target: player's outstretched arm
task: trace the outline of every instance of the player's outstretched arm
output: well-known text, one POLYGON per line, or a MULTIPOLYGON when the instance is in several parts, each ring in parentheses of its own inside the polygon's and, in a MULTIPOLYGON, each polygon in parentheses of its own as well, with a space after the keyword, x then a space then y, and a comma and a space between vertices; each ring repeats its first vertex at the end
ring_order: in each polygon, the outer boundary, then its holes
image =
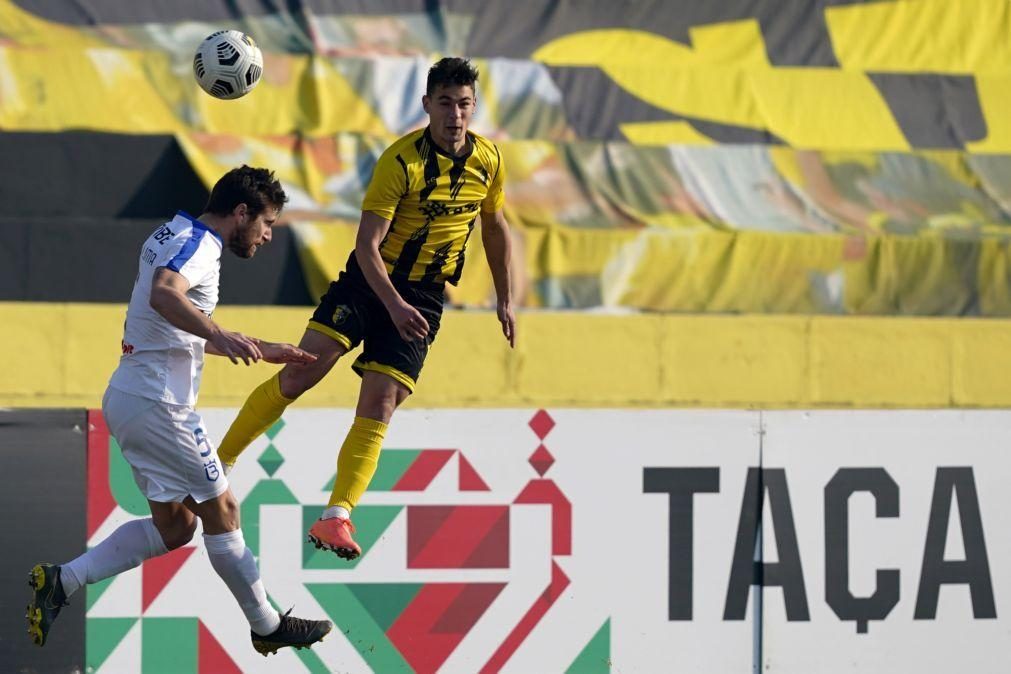
POLYGON ((511 347, 515 347, 516 330, 514 313, 511 302, 511 283, 509 267, 511 254, 511 239, 508 225, 502 208, 492 213, 481 213, 481 226, 482 240, 491 272, 497 297, 497 316, 502 328, 503 334, 509 342, 511 347))
POLYGON ((264 361, 268 363, 279 364, 308 364, 313 362, 317 359, 317 355, 303 350, 296 346, 288 343, 276 343, 260 340, 254 338, 262 353, 264 361))
POLYGON ((205 351, 212 354, 226 356, 235 364, 241 359, 247 365, 264 357, 255 340, 238 333, 224 330, 194 306, 185 295, 190 286, 189 281, 181 274, 165 267, 159 267, 154 274, 150 299, 150 306, 171 324, 180 329, 207 340, 205 351))
POLYGON ((409 341, 424 339, 427 335, 429 328, 427 321, 417 309, 404 301, 391 282, 379 251, 379 246, 390 226, 390 221, 372 212, 363 211, 356 239, 355 253, 357 261, 373 291, 382 302, 390 315, 392 321, 403 339, 409 341))

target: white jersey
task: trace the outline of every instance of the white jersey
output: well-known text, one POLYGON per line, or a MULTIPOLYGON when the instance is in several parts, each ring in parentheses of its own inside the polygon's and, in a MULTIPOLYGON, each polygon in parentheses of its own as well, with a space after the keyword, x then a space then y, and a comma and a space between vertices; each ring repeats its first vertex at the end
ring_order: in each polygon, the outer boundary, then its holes
POLYGON ((195 406, 202 372, 205 340, 172 325, 149 305, 154 271, 163 266, 183 275, 191 283, 186 297, 203 313, 210 317, 218 301, 222 241, 217 232, 180 210, 174 219, 158 228, 142 245, 138 273, 129 304, 124 329, 121 360, 109 383, 115 389, 141 397, 178 405, 195 406))

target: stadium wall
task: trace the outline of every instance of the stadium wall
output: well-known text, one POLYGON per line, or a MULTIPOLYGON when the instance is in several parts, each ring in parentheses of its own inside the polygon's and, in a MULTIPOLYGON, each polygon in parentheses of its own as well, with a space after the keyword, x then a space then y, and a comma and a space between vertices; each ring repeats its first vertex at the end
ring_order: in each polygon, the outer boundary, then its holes
MULTIPOLYGON (((451 407, 713 407, 754 409, 827 408, 1001 408, 1011 405, 1011 365, 1005 356, 1011 348, 1011 320, 765 316, 710 316, 521 312, 516 350, 508 349, 492 313, 448 311, 409 409, 451 407)), ((125 307, 119 305, 37 303, 0 303, 0 346, 9 356, 0 377, 0 406, 96 407, 117 360, 125 307)), ((304 329, 309 309, 222 307, 215 315, 223 326, 267 339, 297 341, 304 329)), ((247 393, 274 370, 269 366, 233 366, 224 359, 208 358, 200 402, 205 407, 241 405, 247 393)), ((298 403, 299 407, 353 407, 359 380, 341 362, 332 374, 298 403)))
POLYGON ((3 553, 0 557, 0 659, 0 672, 40 673, 85 672, 85 602, 75 601, 61 612, 59 629, 54 631, 48 648, 39 650, 26 634, 25 609, 31 596, 27 583, 30 569, 41 560, 65 560, 81 554, 88 542, 86 520, 89 486, 86 476, 87 415, 84 409, 0 409, 0 455, 4 468, 0 473, 0 511, 4 518, 3 532, 0 536, 3 553))

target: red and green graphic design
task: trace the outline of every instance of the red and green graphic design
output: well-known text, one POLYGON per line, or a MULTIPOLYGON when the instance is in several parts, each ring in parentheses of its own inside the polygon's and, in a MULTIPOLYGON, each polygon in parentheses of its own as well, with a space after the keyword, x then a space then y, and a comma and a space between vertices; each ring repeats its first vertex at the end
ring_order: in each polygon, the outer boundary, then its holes
MULTIPOLYGON (((402 582, 415 573, 510 573, 511 525, 516 507, 545 506, 550 514, 550 579, 509 629, 502 631, 497 641, 485 640, 483 661, 474 668, 488 674, 500 671, 564 594, 571 581, 555 559, 572 554, 572 506, 561 489, 547 474, 556 460, 544 442, 555 421, 542 409, 528 423, 539 442, 527 460, 535 473, 519 491, 497 502, 437 503, 410 501, 453 476, 457 493, 494 493, 494 482, 482 475, 461 449, 384 449, 370 492, 405 495, 405 503, 367 503, 355 508, 356 537, 364 554, 352 563, 303 543, 297 559, 308 578, 301 585, 335 623, 335 638, 344 640, 374 672, 437 673, 510 585, 506 575, 501 581, 445 582, 441 581, 402 582), (390 555, 389 541, 403 539, 403 572, 385 582, 355 578, 372 564, 372 550, 390 555), (326 582, 329 573, 342 575, 341 582, 326 582)), ((240 672, 231 650, 250 646, 224 642, 200 616, 185 617, 160 615, 157 602, 187 563, 206 563, 192 554, 199 549, 193 544, 142 564, 136 615, 113 617, 92 610, 119 577, 88 587, 87 660, 89 670, 102 674, 104 664, 128 638, 139 641, 139 666, 143 672, 240 672)), ((132 474, 98 412, 92 412, 89 451, 89 536, 92 544, 109 517, 147 516, 146 502, 133 483, 132 474)), ((300 506, 300 527, 306 531, 318 515, 334 478, 319 484, 317 494, 300 500, 296 488, 276 476, 285 460, 283 420, 267 431, 268 444, 255 460, 263 474, 240 498, 243 529, 248 546, 259 557, 264 509, 273 506, 300 506)), ((607 620, 593 632, 567 672, 604 672, 610 669, 610 624, 607 620)), ((323 672, 341 668, 315 650, 297 651, 298 660, 307 672, 323 672)), ((273 595, 277 607, 287 600, 273 595)))

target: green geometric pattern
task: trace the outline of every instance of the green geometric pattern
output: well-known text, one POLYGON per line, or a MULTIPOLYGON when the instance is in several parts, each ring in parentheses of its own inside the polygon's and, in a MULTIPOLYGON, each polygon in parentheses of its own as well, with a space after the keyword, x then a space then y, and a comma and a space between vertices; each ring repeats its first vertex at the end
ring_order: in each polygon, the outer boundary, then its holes
POLYGON ((113 576, 85 586, 86 598, 86 612, 91 610, 92 607, 117 577, 113 576))
POLYGON ((247 547, 253 552, 254 556, 259 556, 260 527, 260 509, 261 505, 284 504, 297 504, 298 500, 282 480, 265 479, 257 483, 240 505, 241 525, 247 547))
POLYGON ((602 626, 588 643, 566 671, 566 674, 608 674, 611 670, 610 647, 610 619, 607 619, 602 626))
POLYGON ((92 672, 98 669, 115 649, 138 620, 138 618, 87 618, 86 623, 86 670, 92 672))
POLYGON ((278 419, 271 427, 267 429, 265 433, 270 440, 273 440, 277 435, 286 425, 283 419, 278 419))
MULTIPOLYGON (((376 473, 368 487, 368 491, 390 491, 420 454, 421 450, 399 449, 383 449, 380 455, 376 473)), ((331 492, 335 483, 336 473, 322 489, 327 492, 331 492)))
POLYGON ((359 584, 350 584, 346 586, 355 596, 381 629, 386 632, 415 597, 423 586, 422 584, 372 583, 363 583, 359 584))
POLYGON ((324 609, 348 642, 356 649, 374 672, 385 674, 413 674, 413 670, 386 636, 384 629, 372 616, 370 612, 360 603, 348 584, 306 584, 306 587, 324 609))
POLYGON ((137 516, 150 516, 150 509, 146 497, 141 493, 134 480, 132 469, 122 455, 121 449, 113 436, 109 436, 109 483, 112 494, 118 505, 130 514, 137 516))
POLYGON ((198 663, 198 618, 142 618, 142 670, 144 674, 180 674, 184 672, 196 672, 198 663))
POLYGON ((284 462, 284 458, 273 444, 269 444, 265 451, 259 457, 257 461, 269 476, 273 477, 276 472, 284 462))
MULTIPOLYGON (((302 567, 308 569, 353 569, 368 553, 372 546, 382 535, 403 508, 400 504, 386 506, 359 506, 355 508, 353 521, 356 529, 354 539, 362 548, 363 554, 353 561, 343 560, 332 552, 318 549, 306 540, 303 544, 302 567)), ((304 531, 308 531, 323 511, 320 505, 302 507, 302 523, 304 531)), ((248 543, 248 532, 246 536, 248 543)))

